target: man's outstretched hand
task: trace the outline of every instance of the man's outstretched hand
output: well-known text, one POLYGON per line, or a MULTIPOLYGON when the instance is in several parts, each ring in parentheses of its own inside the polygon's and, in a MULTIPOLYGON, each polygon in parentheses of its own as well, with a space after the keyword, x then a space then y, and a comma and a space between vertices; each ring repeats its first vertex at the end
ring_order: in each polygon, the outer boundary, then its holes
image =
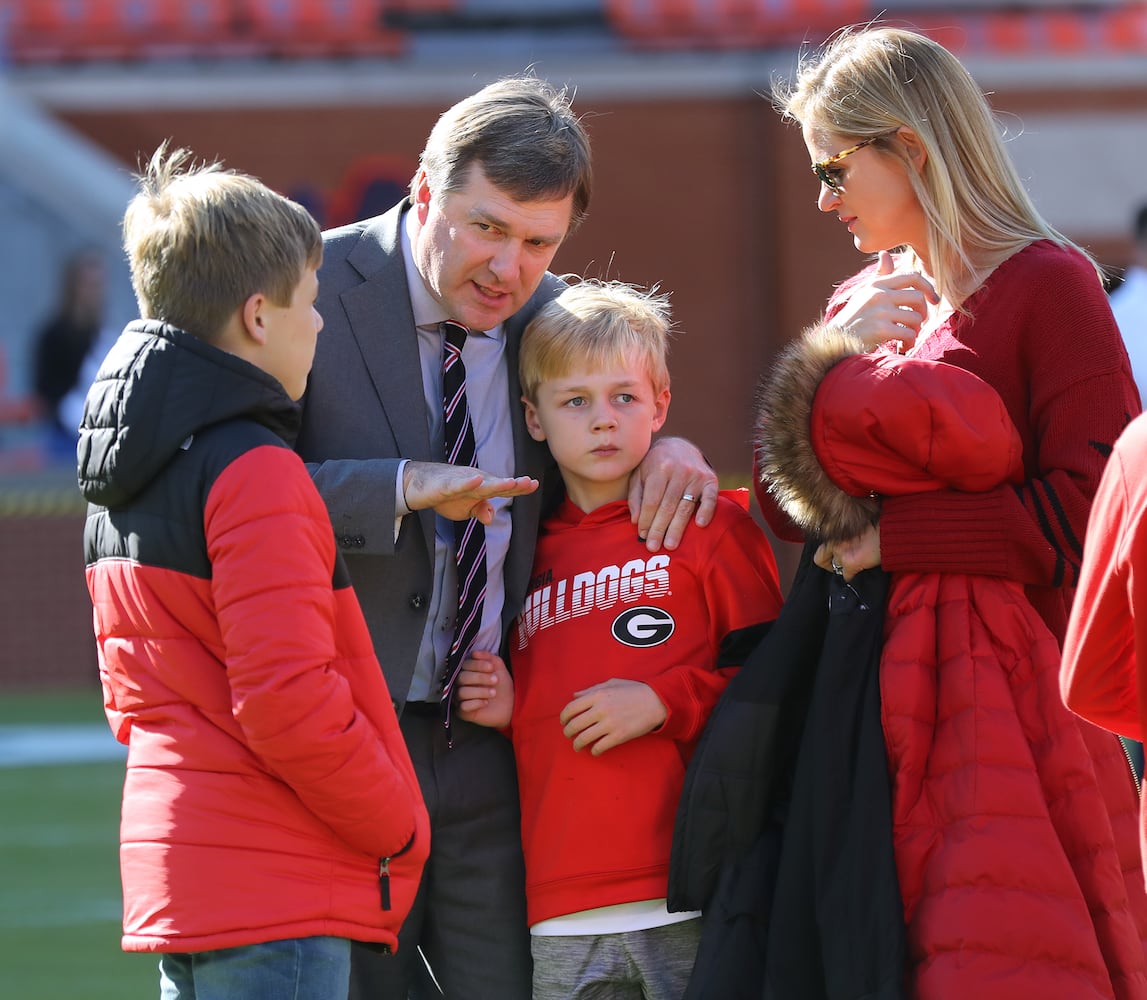
POLYGON ((479 468, 410 461, 403 468, 403 490, 407 505, 412 511, 431 507, 439 514, 451 520, 465 520, 473 517, 488 526, 494 517, 494 506, 488 501, 498 497, 512 497, 530 494, 538 488, 538 481, 530 477, 493 477, 479 468))

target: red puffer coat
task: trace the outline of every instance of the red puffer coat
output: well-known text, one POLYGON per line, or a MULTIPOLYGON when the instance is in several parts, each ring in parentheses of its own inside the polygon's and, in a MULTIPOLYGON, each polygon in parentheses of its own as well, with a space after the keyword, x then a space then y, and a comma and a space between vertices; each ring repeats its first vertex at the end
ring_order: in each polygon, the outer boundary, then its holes
MULTIPOLYGON (((959 574, 899 573, 891 581, 880 670, 882 720, 892 781, 895 852, 910 949, 912 995, 917 997, 995 999, 1147 998, 1147 965, 1143 946, 1147 907, 1134 830, 1126 821, 1136 808, 1135 788, 1116 739, 1073 717, 1059 699, 1057 642, 1015 581, 959 574)), ((880 497, 942 489, 981 491, 1022 478, 1019 437, 993 388, 959 367, 881 352, 868 354, 839 328, 816 328, 787 351, 762 396, 758 449, 762 477, 781 506, 812 537, 850 539, 878 519, 880 497)))
POLYGON ((120 832, 124 910, 122 947, 127 951, 194 952, 327 934, 396 948, 398 931, 413 902, 429 850, 429 821, 418 783, 324 504, 290 444, 300 413, 274 379, 246 362, 164 324, 140 321, 129 325, 105 361, 87 401, 79 448, 80 485, 90 504, 83 538, 106 713, 115 736, 129 747, 120 832))

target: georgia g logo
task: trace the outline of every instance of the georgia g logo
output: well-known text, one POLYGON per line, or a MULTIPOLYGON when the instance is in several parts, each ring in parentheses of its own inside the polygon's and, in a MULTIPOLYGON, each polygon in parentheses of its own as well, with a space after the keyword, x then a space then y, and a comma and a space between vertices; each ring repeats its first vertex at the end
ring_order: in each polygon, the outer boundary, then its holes
POLYGON ((625 611, 614 620, 611 629, 612 635, 620 642, 631 647, 650 647, 663 643, 668 640, 675 630, 675 623, 671 615, 657 607, 636 607, 625 611))

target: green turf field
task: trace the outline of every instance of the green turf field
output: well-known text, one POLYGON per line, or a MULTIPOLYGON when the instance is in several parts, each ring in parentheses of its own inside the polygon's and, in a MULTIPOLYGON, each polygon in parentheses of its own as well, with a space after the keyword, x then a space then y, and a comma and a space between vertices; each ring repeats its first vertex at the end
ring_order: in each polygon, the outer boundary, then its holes
MULTIPOLYGON (((13 1000, 145 1000, 159 996, 155 956, 126 955, 119 948, 121 905, 117 856, 118 817, 123 773, 123 761, 44 766, 0 767, 0 800, 3 816, 0 839, 0 994, 13 1000)), ((94 689, 65 695, 0 692, 0 724, 44 722, 100 722, 103 718, 100 693, 94 689)))

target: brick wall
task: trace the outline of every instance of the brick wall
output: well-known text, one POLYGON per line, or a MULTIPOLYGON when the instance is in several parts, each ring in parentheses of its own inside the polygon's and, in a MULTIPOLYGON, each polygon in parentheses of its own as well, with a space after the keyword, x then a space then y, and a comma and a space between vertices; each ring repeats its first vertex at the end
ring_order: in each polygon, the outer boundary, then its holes
POLYGON ((91 606, 84 581, 82 547, 83 514, 79 512, 45 513, 31 512, 0 515, 0 631, 0 693, 5 689, 90 686, 98 683, 95 648, 91 622, 91 606))

